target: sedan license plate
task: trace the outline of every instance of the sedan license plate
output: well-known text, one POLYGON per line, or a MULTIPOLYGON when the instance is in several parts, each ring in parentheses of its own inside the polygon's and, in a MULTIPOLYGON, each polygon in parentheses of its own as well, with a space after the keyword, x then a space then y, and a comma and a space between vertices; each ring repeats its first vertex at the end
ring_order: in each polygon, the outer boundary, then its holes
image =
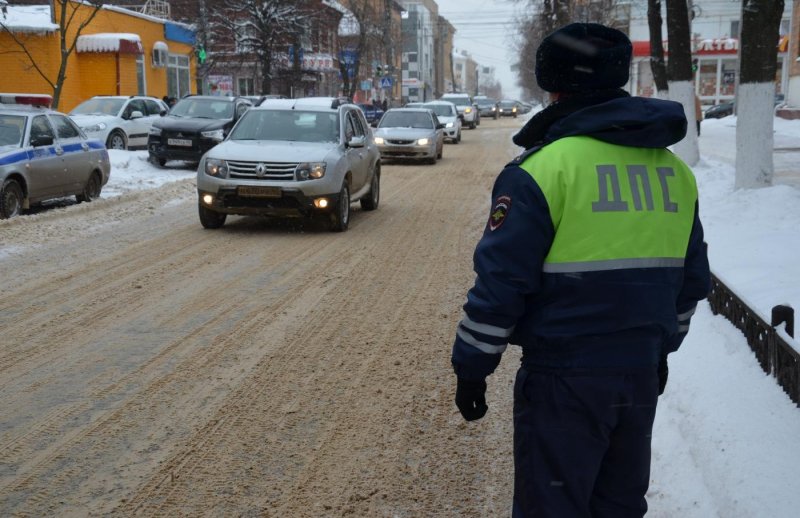
POLYGON ((168 145, 175 146, 182 146, 191 147, 192 145, 192 140, 188 139, 175 139, 169 138, 167 141, 168 145))
POLYGON ((280 187, 256 186, 238 186, 237 191, 238 195, 244 197, 276 198, 280 198, 282 194, 280 187))

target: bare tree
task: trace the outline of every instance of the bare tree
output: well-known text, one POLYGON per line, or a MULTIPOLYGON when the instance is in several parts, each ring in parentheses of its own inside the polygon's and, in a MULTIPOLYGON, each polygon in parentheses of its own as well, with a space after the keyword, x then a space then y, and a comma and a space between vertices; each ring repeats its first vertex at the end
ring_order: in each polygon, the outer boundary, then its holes
MULTIPOLYGON (((303 29, 309 18, 309 12, 302 8, 301 3, 290 0, 231 0, 210 15, 211 22, 217 27, 235 36, 234 49, 236 53, 248 53, 254 55, 261 71, 261 92, 271 93, 276 57, 281 44, 287 47, 295 40, 297 33, 303 29)), ((299 51, 295 51, 293 56, 299 56, 299 51)))
POLYGON ((742 11, 740 62, 740 73, 736 96, 736 109, 740 121, 747 124, 737 124, 736 135, 737 146, 735 182, 735 188, 753 188, 771 185, 774 170, 773 155, 774 140, 773 136, 775 80, 777 61, 776 45, 779 39, 779 27, 784 8, 784 0, 744 0, 742 11))
POLYGON ((51 16, 52 22, 58 25, 59 49, 60 62, 56 76, 52 77, 51 73, 41 67, 29 48, 32 36, 27 34, 16 32, 0 21, 0 29, 8 33, 16 45, 17 49, 11 52, 18 52, 24 54, 31 68, 49 85, 53 92, 53 109, 58 108, 63 87, 67 79, 66 71, 69 59, 76 47, 78 39, 86 27, 90 25, 102 7, 102 0, 87 0, 83 2, 74 2, 70 0, 50 0, 51 16), (85 14, 79 14, 79 10, 85 10, 85 14))
POLYGON ((656 89, 660 97, 665 97, 668 92, 668 82, 666 64, 663 44, 662 25, 663 21, 661 13, 662 9, 662 4, 660 0, 648 0, 648 24, 650 36, 650 64, 656 89))
POLYGON ((343 91, 346 96, 353 98, 358 87, 358 79, 361 74, 362 64, 369 61, 369 56, 379 58, 381 54, 385 14, 379 10, 378 4, 372 0, 341 0, 340 2, 349 12, 341 20, 338 42, 339 65, 343 83, 343 91))
POLYGON ((691 35, 689 11, 686 0, 667 0, 667 25, 669 52, 668 71, 668 82, 670 99, 683 105, 688 124, 688 129, 685 137, 674 146, 675 153, 691 166, 699 163, 699 150, 696 131, 695 98, 695 88, 693 83, 691 35))

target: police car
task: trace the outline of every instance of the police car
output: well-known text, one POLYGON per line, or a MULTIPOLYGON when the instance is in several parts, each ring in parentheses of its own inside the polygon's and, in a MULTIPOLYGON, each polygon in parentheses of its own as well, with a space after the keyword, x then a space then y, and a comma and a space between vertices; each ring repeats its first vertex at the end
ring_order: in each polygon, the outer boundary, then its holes
POLYGON ((52 99, 49 95, 27 94, 0 94, 0 219, 10 218, 33 205, 50 199, 73 196, 80 202, 88 202, 99 197, 102 188, 108 181, 110 173, 110 162, 108 153, 103 142, 87 138, 68 116, 49 109, 52 99))

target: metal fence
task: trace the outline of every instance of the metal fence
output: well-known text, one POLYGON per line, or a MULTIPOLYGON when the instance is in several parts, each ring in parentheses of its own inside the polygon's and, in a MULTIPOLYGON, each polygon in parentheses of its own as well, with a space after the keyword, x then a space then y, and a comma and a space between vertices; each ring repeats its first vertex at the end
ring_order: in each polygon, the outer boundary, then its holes
POLYGON ((772 322, 769 324, 747 305, 728 287, 712 274, 712 289, 709 300, 713 314, 722 314, 744 333, 749 344, 764 371, 773 376, 796 405, 800 406, 800 353, 776 331, 775 326, 785 322, 787 335, 793 336, 794 319, 792 310, 786 306, 775 306, 772 313, 772 322))

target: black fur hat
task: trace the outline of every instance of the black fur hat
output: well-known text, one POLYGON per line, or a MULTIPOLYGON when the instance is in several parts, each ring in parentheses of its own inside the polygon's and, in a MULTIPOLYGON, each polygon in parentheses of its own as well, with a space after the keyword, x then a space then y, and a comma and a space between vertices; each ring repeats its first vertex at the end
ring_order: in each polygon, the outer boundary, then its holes
POLYGON ((632 51, 631 40, 621 31, 603 25, 592 23, 574 23, 565 26, 548 35, 542 42, 537 50, 535 72, 538 85, 544 90, 550 92, 569 93, 618 88, 623 86, 628 82, 632 51))

